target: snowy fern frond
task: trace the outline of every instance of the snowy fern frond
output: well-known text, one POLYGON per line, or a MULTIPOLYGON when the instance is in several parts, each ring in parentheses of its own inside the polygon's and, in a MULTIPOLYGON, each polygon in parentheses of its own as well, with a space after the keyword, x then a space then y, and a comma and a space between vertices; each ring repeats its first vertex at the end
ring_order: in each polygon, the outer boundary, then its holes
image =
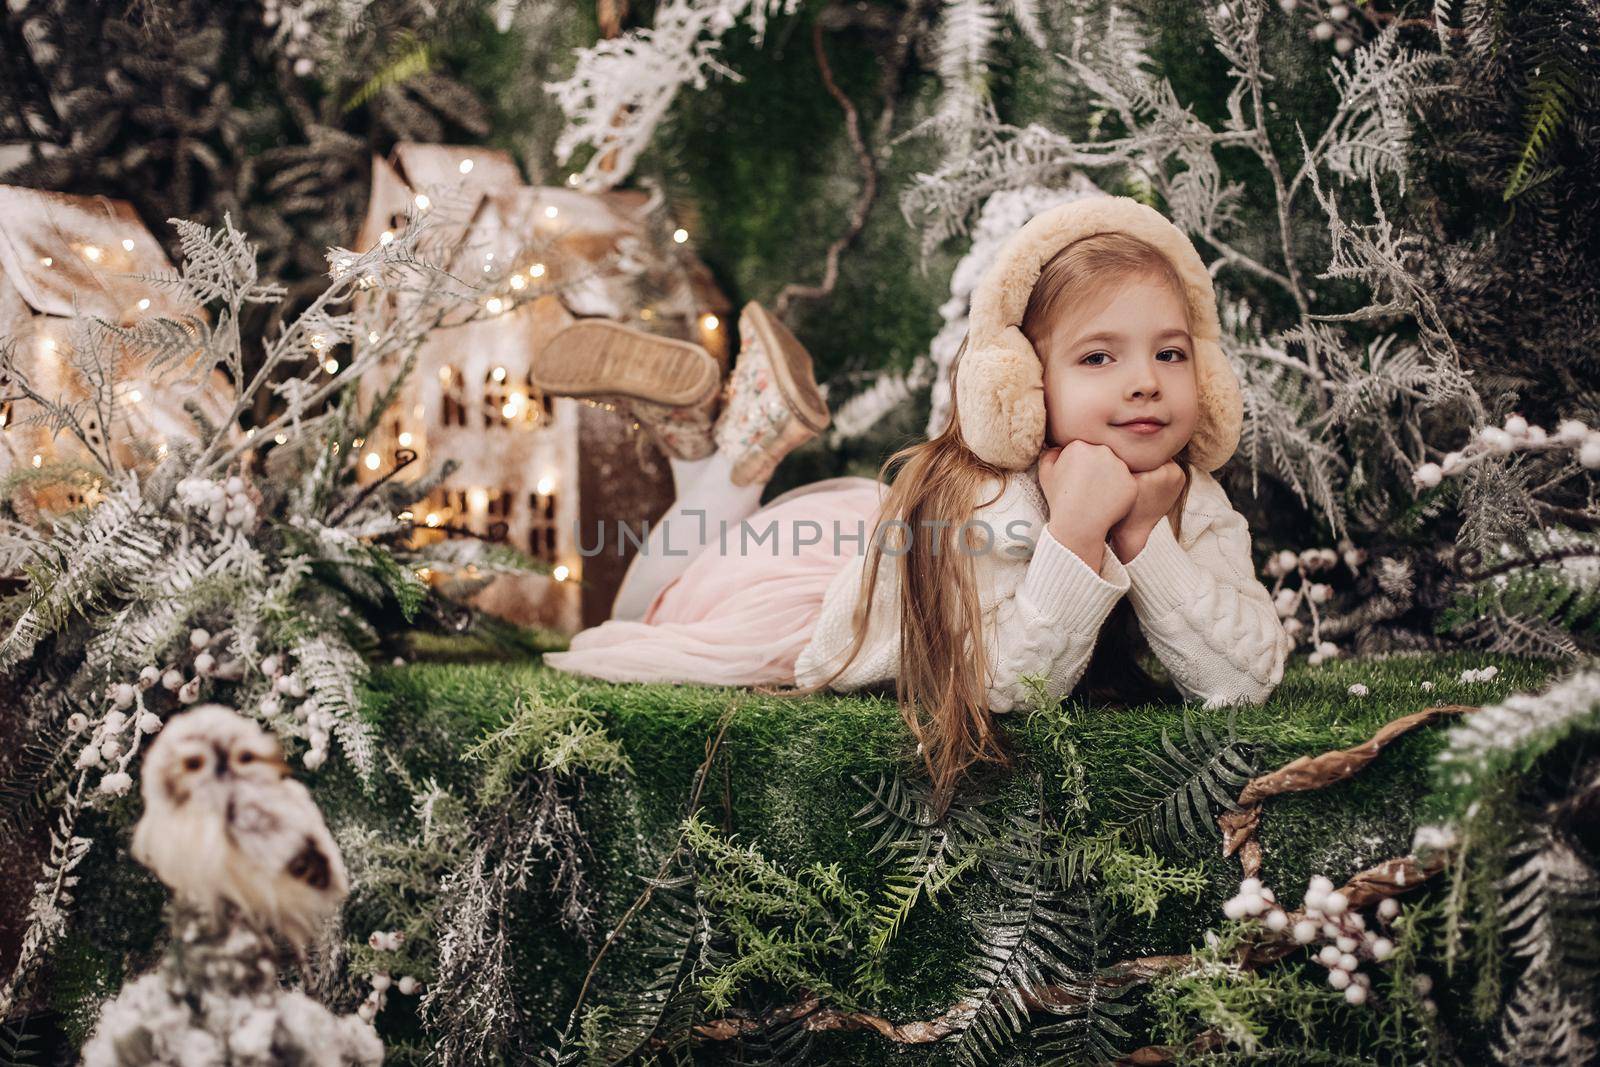
POLYGON ((1600 1040, 1592 997, 1586 996, 1600 979, 1600 879, 1548 822, 1535 822, 1507 856, 1520 861, 1497 883, 1502 895, 1500 921, 1511 957, 1524 961, 1524 969, 1504 1013, 1494 1050, 1499 1061, 1506 1064, 1591 1062, 1600 1040))
POLYGON ((11 671, 31 654, 45 634, 61 628, 72 615, 92 616, 110 608, 112 601, 149 569, 166 552, 166 540, 161 534, 165 523, 144 508, 138 483, 130 477, 108 493, 100 504, 86 513, 63 517, 51 540, 41 546, 28 568, 33 599, 0 642, 0 673, 11 671))
POLYGON ((374 744, 370 726, 362 716, 359 689, 369 671, 363 658, 341 638, 329 631, 318 635, 297 640, 292 647, 297 673, 318 708, 330 716, 334 724, 333 732, 346 756, 363 781, 369 781, 375 769, 374 744))
POLYGON ((1410 115, 1426 97, 1440 90, 1434 76, 1444 59, 1398 46, 1400 20, 1393 20, 1373 39, 1351 53, 1347 61, 1332 60, 1331 76, 1340 99, 1328 128, 1336 134, 1326 147, 1323 159, 1333 172, 1348 180, 1368 182, 1387 172, 1396 176, 1403 195, 1408 179, 1407 156, 1411 130, 1410 115))
POLYGON ((1049 47, 1040 19, 1039 0, 1001 0, 1001 6, 1016 23, 1027 39, 1036 47, 1043 49, 1049 47))
POLYGON ((108 619, 103 629, 88 643, 88 658, 112 676, 135 673, 146 664, 161 662, 163 653, 191 628, 190 621, 195 613, 226 598, 229 591, 237 588, 237 582, 213 574, 208 552, 183 544, 158 561, 133 592, 133 599, 108 619))
POLYGON ((901 408, 932 383, 936 367, 932 358, 925 354, 919 356, 907 372, 886 371, 879 375, 869 387, 853 396, 835 410, 829 439, 830 447, 838 448, 843 442, 859 438, 869 431, 891 412, 901 408))
POLYGON ((1456 722, 1447 733, 1445 749, 1436 756, 1436 776, 1440 792, 1454 798, 1455 809, 1464 812, 1485 792, 1492 781, 1512 767, 1525 766, 1577 732, 1600 730, 1600 671, 1581 670, 1561 680, 1540 694, 1518 693, 1456 722))
POLYGON ((937 70, 947 91, 960 84, 982 83, 988 76, 991 48, 998 29, 998 18, 990 0, 944 0, 937 49, 937 70))
POLYGON ((588 145, 596 149, 581 175, 583 188, 609 187, 626 178, 682 87, 704 88, 711 72, 742 81, 738 74, 716 60, 722 36, 742 21, 750 27, 758 45, 764 36, 768 17, 776 13, 793 14, 799 0, 667 0, 657 8, 653 24, 580 50, 572 76, 562 81, 542 84, 555 98, 568 120, 554 147, 558 161, 565 164, 578 147, 588 145), (615 154, 609 171, 600 165, 615 154))
POLYGON ((1316 409, 1315 384, 1309 375, 1296 372, 1279 359, 1250 358, 1257 348, 1276 357, 1283 354, 1273 343, 1264 342, 1234 350, 1227 337, 1223 347, 1233 361, 1241 392, 1243 418, 1239 450, 1250 462, 1253 492, 1259 472, 1265 470, 1287 484, 1304 506, 1320 511, 1322 520, 1336 536, 1342 536, 1349 522, 1341 490, 1346 480, 1344 460, 1313 416, 1316 409))
POLYGON ((281 299, 288 291, 281 285, 260 282, 257 270, 256 249, 232 223, 230 213, 224 213, 224 226, 214 229, 180 217, 167 219, 177 231, 183 267, 176 276, 146 277, 141 280, 181 289, 197 306, 220 300, 228 302, 265 303, 281 299))

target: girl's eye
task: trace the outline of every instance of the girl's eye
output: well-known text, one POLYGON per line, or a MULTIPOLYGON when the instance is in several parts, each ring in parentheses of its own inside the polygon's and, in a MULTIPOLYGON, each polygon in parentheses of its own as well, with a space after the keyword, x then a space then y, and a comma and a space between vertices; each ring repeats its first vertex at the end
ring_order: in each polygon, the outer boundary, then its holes
POLYGON ((1162 354, 1171 353, 1178 358, 1169 362, 1177 362, 1188 358, 1186 353, 1182 350, 1173 348, 1164 350, 1158 356, 1162 354))
POLYGON ((1097 357, 1105 357, 1109 358, 1107 353, 1101 352, 1095 352, 1085 357, 1081 362, 1097 366, 1103 364, 1097 363, 1091 363, 1089 362, 1097 357))

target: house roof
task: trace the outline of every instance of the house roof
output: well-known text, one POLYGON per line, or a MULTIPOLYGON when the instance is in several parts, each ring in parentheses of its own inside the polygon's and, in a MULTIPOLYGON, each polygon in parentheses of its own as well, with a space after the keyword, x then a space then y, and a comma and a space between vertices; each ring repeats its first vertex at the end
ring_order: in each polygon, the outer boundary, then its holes
POLYGON ((128 275, 173 274, 173 265, 128 202, 101 196, 87 197, 13 186, 0 186, 0 271, 34 313, 71 317, 76 311, 123 324, 153 312, 137 307, 139 300, 147 298, 160 314, 170 299, 160 288, 128 275))

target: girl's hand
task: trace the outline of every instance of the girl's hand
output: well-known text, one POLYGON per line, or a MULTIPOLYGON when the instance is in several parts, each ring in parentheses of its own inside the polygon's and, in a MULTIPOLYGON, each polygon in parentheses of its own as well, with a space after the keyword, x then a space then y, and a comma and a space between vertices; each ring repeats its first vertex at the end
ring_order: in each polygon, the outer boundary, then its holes
POLYGON ((1049 529, 1059 542, 1072 550, 1096 569, 1100 561, 1096 546, 1103 547, 1108 531, 1125 516, 1134 505, 1139 491, 1134 477, 1124 462, 1108 446, 1073 439, 1065 445, 1047 448, 1041 453, 1039 464, 1040 481, 1049 509, 1049 529))
POLYGON ((1111 542, 1119 558, 1125 562, 1141 552, 1151 530, 1173 507, 1186 482, 1184 472, 1177 462, 1171 459, 1156 469, 1131 475, 1137 487, 1136 499, 1124 517, 1110 529, 1111 542))

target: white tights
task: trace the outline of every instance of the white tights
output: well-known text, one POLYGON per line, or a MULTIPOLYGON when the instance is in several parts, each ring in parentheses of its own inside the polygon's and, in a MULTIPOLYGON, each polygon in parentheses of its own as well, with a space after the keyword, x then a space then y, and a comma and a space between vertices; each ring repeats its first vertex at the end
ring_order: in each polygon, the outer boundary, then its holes
POLYGON ((674 476, 676 500, 651 527, 647 541, 632 558, 610 610, 612 619, 640 621, 659 590, 683 573, 705 545, 715 543, 723 521, 732 527, 759 510, 764 481, 736 487, 730 480, 732 462, 720 449, 699 460, 688 461, 667 457, 674 476))

